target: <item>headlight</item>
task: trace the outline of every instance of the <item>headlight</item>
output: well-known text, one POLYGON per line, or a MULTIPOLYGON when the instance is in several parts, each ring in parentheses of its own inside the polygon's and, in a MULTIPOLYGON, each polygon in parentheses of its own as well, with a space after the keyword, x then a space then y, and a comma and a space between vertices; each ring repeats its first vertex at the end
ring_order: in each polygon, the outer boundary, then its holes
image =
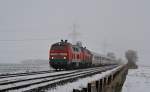
POLYGON ((54 57, 51 57, 51 59, 54 59, 54 57))
POLYGON ((63 58, 66 59, 66 57, 63 58))

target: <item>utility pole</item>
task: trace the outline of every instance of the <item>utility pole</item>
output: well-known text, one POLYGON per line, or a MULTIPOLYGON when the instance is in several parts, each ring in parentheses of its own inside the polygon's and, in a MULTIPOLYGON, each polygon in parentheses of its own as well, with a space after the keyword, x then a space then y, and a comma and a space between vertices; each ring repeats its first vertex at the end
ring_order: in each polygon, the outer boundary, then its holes
POLYGON ((74 23, 72 27, 73 32, 70 34, 72 36, 72 40, 73 44, 76 44, 77 40, 77 36, 80 34, 76 31, 78 27, 77 24, 74 23))
POLYGON ((103 53, 104 55, 107 54, 106 52, 108 45, 106 42, 106 40, 104 40, 103 43, 103 53))

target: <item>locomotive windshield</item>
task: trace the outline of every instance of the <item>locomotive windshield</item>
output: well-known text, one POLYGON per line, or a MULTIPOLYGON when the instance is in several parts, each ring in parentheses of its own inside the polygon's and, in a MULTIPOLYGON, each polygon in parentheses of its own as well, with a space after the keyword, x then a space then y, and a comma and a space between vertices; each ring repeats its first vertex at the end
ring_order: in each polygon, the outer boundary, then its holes
POLYGON ((64 45, 55 45, 51 47, 51 50, 66 50, 66 46, 64 45))

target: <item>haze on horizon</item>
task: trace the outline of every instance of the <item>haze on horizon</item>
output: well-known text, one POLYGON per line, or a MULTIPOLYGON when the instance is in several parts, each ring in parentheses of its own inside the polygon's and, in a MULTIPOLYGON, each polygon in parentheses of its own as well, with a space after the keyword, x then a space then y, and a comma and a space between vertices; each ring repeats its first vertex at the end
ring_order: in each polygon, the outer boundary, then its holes
POLYGON ((103 53, 104 48, 103 47, 105 41, 106 47, 105 46, 106 52, 114 52, 119 57, 124 57, 124 52, 130 49, 137 50, 139 58, 139 64, 145 65, 150 64, 149 60, 150 54, 149 42, 150 36, 149 37, 150 31, 150 11, 149 0, 88 0, 0 0, 0 63, 14 63, 19 62, 23 60, 30 59, 48 59, 48 51, 51 44, 55 42, 60 41, 60 39, 67 39, 71 41, 69 34, 72 32, 72 24, 76 23, 78 26, 77 30, 80 35, 78 36, 78 40, 82 41, 90 50, 95 51, 99 53, 103 53))

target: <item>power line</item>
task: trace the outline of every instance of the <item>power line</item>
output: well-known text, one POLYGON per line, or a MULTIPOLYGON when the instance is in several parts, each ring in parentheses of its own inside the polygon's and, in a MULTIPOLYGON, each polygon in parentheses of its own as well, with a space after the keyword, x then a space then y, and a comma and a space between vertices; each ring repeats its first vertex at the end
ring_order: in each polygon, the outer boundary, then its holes
POLYGON ((47 40, 51 40, 49 39, 19 39, 21 40, 13 39, 10 39, 6 40, 0 40, 0 42, 12 42, 25 41, 34 41, 47 40))

